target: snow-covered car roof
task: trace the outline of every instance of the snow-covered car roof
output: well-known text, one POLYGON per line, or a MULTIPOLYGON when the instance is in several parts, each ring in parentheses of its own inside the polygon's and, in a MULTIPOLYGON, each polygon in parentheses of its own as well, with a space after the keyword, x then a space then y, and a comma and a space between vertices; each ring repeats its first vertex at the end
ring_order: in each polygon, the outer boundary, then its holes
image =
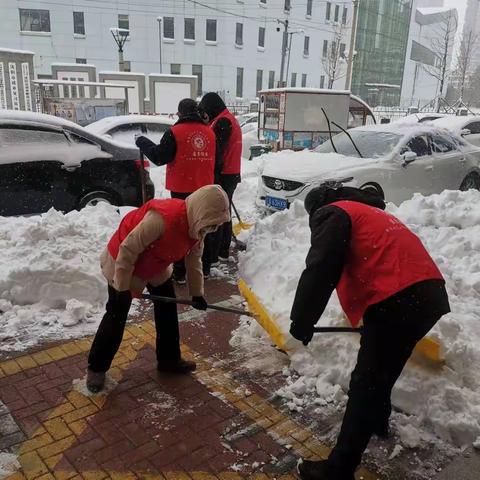
POLYGON ((85 127, 89 131, 100 135, 106 133, 111 129, 118 126, 131 123, 135 124, 140 123, 144 123, 170 125, 174 125, 176 119, 167 116, 143 115, 131 114, 133 115, 124 115, 107 117, 92 123, 85 127))
POLYGON ((475 115, 463 116, 455 116, 451 115, 451 116, 445 118, 441 118, 433 121, 432 124, 439 128, 447 129, 454 132, 458 134, 467 124, 473 121, 480 121, 480 116, 475 115))
POLYGON ((78 129, 82 127, 68 120, 51 115, 33 112, 22 111, 6 110, 0 109, 0 123, 18 122, 23 123, 33 123, 61 127, 66 127, 78 129))
MULTIPOLYGON (((447 114, 431 112, 420 112, 418 113, 410 114, 395 120, 392 123, 398 124, 403 123, 407 124, 416 123, 421 123, 423 119, 433 117, 437 119, 445 117, 451 118, 451 115, 447 114)), ((436 121, 435 119, 431 121, 436 121)))
POLYGON ((380 124, 360 126, 349 130, 349 132, 355 131, 378 132, 386 132, 403 136, 410 136, 426 134, 439 134, 443 133, 444 128, 439 127, 430 123, 409 123, 395 122, 388 124, 380 124))

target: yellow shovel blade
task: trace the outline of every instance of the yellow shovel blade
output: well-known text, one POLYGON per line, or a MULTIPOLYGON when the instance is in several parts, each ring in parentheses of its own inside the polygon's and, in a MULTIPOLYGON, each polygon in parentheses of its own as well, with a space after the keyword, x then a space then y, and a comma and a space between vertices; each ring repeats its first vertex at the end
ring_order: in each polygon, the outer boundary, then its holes
POLYGON ((242 230, 248 230, 254 226, 254 224, 244 223, 245 222, 240 222, 233 225, 232 229, 235 236, 238 236, 242 230))

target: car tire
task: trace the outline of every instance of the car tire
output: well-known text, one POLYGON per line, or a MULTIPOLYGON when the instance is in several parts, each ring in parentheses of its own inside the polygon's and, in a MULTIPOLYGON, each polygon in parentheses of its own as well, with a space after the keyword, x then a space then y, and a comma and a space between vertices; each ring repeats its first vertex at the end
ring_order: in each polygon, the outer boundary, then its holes
POLYGON ((462 182, 460 186, 460 190, 462 191, 466 191, 471 189, 475 189, 480 191, 480 175, 477 173, 469 173, 462 182))
POLYGON ((82 209, 88 206, 94 206, 100 203, 105 203, 113 205, 117 205, 118 203, 113 195, 107 192, 103 191, 94 191, 86 194, 79 199, 78 204, 78 209, 82 209))
POLYGON ((374 182, 368 182, 359 188, 362 190, 365 190, 369 192, 379 196, 383 200, 385 200, 385 195, 383 190, 380 186, 380 185, 374 182))

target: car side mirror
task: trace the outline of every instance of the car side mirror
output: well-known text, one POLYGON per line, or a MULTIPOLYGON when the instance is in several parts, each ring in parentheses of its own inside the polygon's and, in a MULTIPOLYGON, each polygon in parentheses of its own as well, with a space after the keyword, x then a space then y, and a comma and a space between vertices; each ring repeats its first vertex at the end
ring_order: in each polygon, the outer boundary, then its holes
POLYGON ((415 152, 411 151, 407 151, 402 155, 403 161, 404 161, 403 166, 406 166, 413 162, 417 159, 417 155, 415 152))
POLYGON ((468 129, 466 128, 461 130, 461 135, 462 137, 468 135, 472 134, 470 133, 472 132, 468 129))

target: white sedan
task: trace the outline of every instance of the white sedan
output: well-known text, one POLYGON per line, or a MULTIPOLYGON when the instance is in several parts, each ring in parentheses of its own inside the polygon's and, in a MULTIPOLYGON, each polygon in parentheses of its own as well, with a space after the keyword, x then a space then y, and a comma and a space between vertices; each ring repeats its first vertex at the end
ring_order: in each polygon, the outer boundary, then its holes
POLYGON ((440 128, 444 128, 454 133, 463 137, 467 141, 472 144, 480 147, 480 116, 471 115, 469 116, 451 116, 434 120, 432 124, 440 128))
POLYGON ((154 142, 158 144, 166 130, 170 128, 175 123, 176 119, 166 116, 144 115, 127 115, 107 117, 92 123, 84 128, 93 133, 125 144, 135 145, 135 135, 137 134, 146 136, 154 142))
POLYGON ((398 204, 410 198, 417 192, 428 195, 441 192, 446 189, 457 190, 480 189, 480 149, 464 141, 461 137, 428 125, 399 125, 390 124, 359 127, 337 135, 316 148, 314 152, 306 151, 298 152, 284 151, 268 155, 259 182, 256 203, 260 206, 273 210, 281 210, 289 207, 290 203, 297 199, 303 200, 311 189, 322 184, 335 186, 344 185, 367 189, 376 192, 388 201, 398 204))

